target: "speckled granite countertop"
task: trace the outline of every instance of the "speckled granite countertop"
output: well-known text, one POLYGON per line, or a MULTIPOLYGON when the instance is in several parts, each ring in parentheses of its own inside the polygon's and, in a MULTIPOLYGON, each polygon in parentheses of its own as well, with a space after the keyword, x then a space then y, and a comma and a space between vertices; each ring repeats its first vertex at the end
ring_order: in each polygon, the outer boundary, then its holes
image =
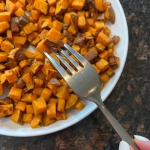
MULTIPOLYGON (((129 50, 126 64, 124 70, 120 79, 113 91, 107 99, 105 103, 109 110, 128 132, 132 135, 137 134, 147 136, 145 137, 150 138, 150 73, 150 20, 150 0, 120 0, 121 3, 124 9, 128 24, 129 30, 129 50)), ((22 138, 12 137, 0 136, 0 150, 117 150, 120 140, 119 138, 102 114, 98 108, 90 115, 78 123, 70 127, 59 132, 43 136, 36 137, 22 138)))

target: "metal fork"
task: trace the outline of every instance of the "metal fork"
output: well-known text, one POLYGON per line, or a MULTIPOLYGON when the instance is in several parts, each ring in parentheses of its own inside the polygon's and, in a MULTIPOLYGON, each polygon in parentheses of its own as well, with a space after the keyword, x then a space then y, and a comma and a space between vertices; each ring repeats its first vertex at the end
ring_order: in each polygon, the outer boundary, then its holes
POLYGON ((118 134, 123 141, 125 141, 135 149, 133 150, 139 150, 136 145, 133 139, 125 130, 119 123, 112 115, 106 107, 103 102, 100 96, 100 80, 99 76, 93 67, 83 56, 78 53, 67 44, 63 42, 63 46, 74 56, 75 56, 79 63, 78 63, 67 54, 63 49, 59 48, 59 52, 69 60, 74 66, 74 67, 68 63, 56 52, 51 49, 51 50, 57 57, 66 67, 70 72, 71 74, 68 73, 61 65, 56 62, 54 58, 53 58, 46 52, 44 52, 44 53, 49 60, 54 66, 65 80, 75 93, 79 95, 82 99, 88 100, 93 102, 97 105, 108 120, 112 126, 118 134))

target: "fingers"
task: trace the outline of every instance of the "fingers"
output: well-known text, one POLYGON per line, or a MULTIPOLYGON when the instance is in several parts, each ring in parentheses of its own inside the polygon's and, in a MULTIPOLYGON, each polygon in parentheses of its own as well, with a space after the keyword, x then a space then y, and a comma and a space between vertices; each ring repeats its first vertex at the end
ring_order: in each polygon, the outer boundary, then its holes
POLYGON ((137 135, 133 136, 136 138, 134 140, 138 147, 142 150, 150 150, 150 140, 144 137, 137 135))

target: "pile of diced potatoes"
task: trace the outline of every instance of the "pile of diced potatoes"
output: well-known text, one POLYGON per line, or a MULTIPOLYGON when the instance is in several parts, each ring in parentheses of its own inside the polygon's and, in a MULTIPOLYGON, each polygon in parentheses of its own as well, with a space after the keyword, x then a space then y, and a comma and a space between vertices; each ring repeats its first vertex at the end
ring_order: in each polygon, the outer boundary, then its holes
MULTIPOLYGON (((93 66, 99 75, 103 86, 115 74, 115 70, 119 65, 119 58, 114 55, 115 46, 119 41, 119 36, 115 35, 110 37, 111 30, 105 24, 107 20, 113 24, 115 23, 115 14, 110 2, 105 2, 102 0, 1 0, 0 3, 0 95, 3 95, 5 86, 10 89, 8 97, 0 100, 0 117, 4 117, 9 116, 12 121, 20 124, 29 123, 32 128, 50 125, 51 124, 58 120, 63 120, 67 119, 66 109, 71 109, 82 110, 86 104, 78 97, 61 77, 58 72, 49 61, 45 58, 44 51, 48 52, 59 64, 61 64, 60 60, 50 51, 50 49, 54 43, 61 47, 60 40, 70 45, 75 50, 85 57, 93 66), (35 47, 35 51, 30 50, 31 45, 35 47)), ((73 59, 77 60, 71 55, 73 59)))

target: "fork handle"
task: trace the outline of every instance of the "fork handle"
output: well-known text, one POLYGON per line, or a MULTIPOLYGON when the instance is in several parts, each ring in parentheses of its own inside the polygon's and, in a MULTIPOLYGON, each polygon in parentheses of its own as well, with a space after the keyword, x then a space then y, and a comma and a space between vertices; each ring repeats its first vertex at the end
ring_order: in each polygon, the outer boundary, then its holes
POLYGON ((126 142, 134 148, 134 150, 139 150, 139 149, 136 145, 133 139, 125 130, 113 116, 103 103, 101 104, 102 103, 97 103, 98 106, 105 116, 109 122, 115 130, 122 140, 126 142))

